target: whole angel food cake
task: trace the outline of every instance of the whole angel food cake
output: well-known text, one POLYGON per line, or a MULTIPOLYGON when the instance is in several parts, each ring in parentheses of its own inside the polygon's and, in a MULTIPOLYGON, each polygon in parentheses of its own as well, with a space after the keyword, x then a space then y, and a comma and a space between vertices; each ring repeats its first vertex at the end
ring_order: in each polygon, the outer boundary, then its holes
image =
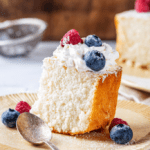
POLYGON ((46 122, 54 133, 55 132, 74 135, 75 134, 82 134, 96 129, 103 128, 110 124, 114 117, 116 109, 118 93, 118 89, 119 89, 122 71, 122 68, 118 66, 115 61, 119 56, 118 52, 114 50, 107 44, 102 42, 100 38, 95 35, 90 35, 85 38, 81 39, 79 34, 74 28, 65 34, 56 50, 53 52, 53 56, 45 58, 43 62, 43 72, 40 81, 40 87, 38 93, 38 100, 34 104, 30 112, 36 114, 46 122))
POLYGON ((115 16, 115 23, 116 27, 117 39, 116 48, 120 55, 119 61, 126 64, 130 66, 141 68, 150 69, 150 0, 137 0, 135 4, 135 10, 131 10, 120 13, 115 16))

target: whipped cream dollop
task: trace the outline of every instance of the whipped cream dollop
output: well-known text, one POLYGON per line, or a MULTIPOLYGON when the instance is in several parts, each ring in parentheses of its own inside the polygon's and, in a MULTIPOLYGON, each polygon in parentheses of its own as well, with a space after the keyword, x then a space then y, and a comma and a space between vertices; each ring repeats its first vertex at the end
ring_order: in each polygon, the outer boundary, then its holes
POLYGON ((58 59, 58 63, 63 66, 70 67, 74 67, 79 71, 92 71, 96 73, 100 73, 102 74, 107 72, 105 71, 110 71, 116 67, 116 63, 115 60, 119 58, 119 53, 115 50, 113 50, 111 46, 105 43, 101 44, 103 45, 99 47, 91 46, 93 47, 88 47, 85 43, 81 44, 82 43, 79 43, 75 45, 69 44, 65 44, 65 45, 63 48, 60 44, 57 48, 53 53, 54 58, 57 59, 58 59), (83 56, 89 51, 93 51, 91 50, 96 50, 103 54, 105 57, 106 61, 105 66, 102 70, 98 71, 94 71, 88 67, 86 66, 86 62, 84 61, 83 56))

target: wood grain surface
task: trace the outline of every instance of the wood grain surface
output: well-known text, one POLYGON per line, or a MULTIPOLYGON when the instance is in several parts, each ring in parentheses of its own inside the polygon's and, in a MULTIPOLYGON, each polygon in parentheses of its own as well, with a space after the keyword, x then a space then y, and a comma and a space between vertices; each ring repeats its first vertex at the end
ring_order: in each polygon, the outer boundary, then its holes
POLYGON ((115 39, 115 33, 114 18, 115 14, 127 10, 134 8, 134 0, 97 0, 83 0, 85 1, 77 0, 62 0, 64 1, 58 0, 15 0, 11 1, 9 0, 0 0, 0 11, 1 9, 0 21, 22 18, 27 17, 36 17, 44 20, 48 23, 48 27, 44 35, 44 40, 60 40, 67 31, 73 28, 79 31, 82 38, 90 34, 94 34, 98 35, 102 39, 115 39))

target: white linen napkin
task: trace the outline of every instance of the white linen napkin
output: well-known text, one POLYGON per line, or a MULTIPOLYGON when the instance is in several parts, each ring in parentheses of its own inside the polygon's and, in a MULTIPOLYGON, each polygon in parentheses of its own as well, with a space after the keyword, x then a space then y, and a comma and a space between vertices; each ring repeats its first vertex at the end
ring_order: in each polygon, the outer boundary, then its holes
POLYGON ((126 86, 121 84, 119 91, 118 98, 120 100, 129 100, 134 101, 138 103, 142 103, 148 105, 150 105, 150 93, 142 91, 132 88, 126 86))

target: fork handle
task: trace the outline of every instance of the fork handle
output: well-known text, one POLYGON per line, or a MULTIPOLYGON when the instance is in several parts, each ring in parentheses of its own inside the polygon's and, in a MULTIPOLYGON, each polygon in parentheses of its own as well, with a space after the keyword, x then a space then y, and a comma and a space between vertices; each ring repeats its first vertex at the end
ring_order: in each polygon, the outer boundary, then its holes
POLYGON ((53 143, 49 141, 45 141, 44 143, 48 145, 52 150, 59 150, 53 143))

